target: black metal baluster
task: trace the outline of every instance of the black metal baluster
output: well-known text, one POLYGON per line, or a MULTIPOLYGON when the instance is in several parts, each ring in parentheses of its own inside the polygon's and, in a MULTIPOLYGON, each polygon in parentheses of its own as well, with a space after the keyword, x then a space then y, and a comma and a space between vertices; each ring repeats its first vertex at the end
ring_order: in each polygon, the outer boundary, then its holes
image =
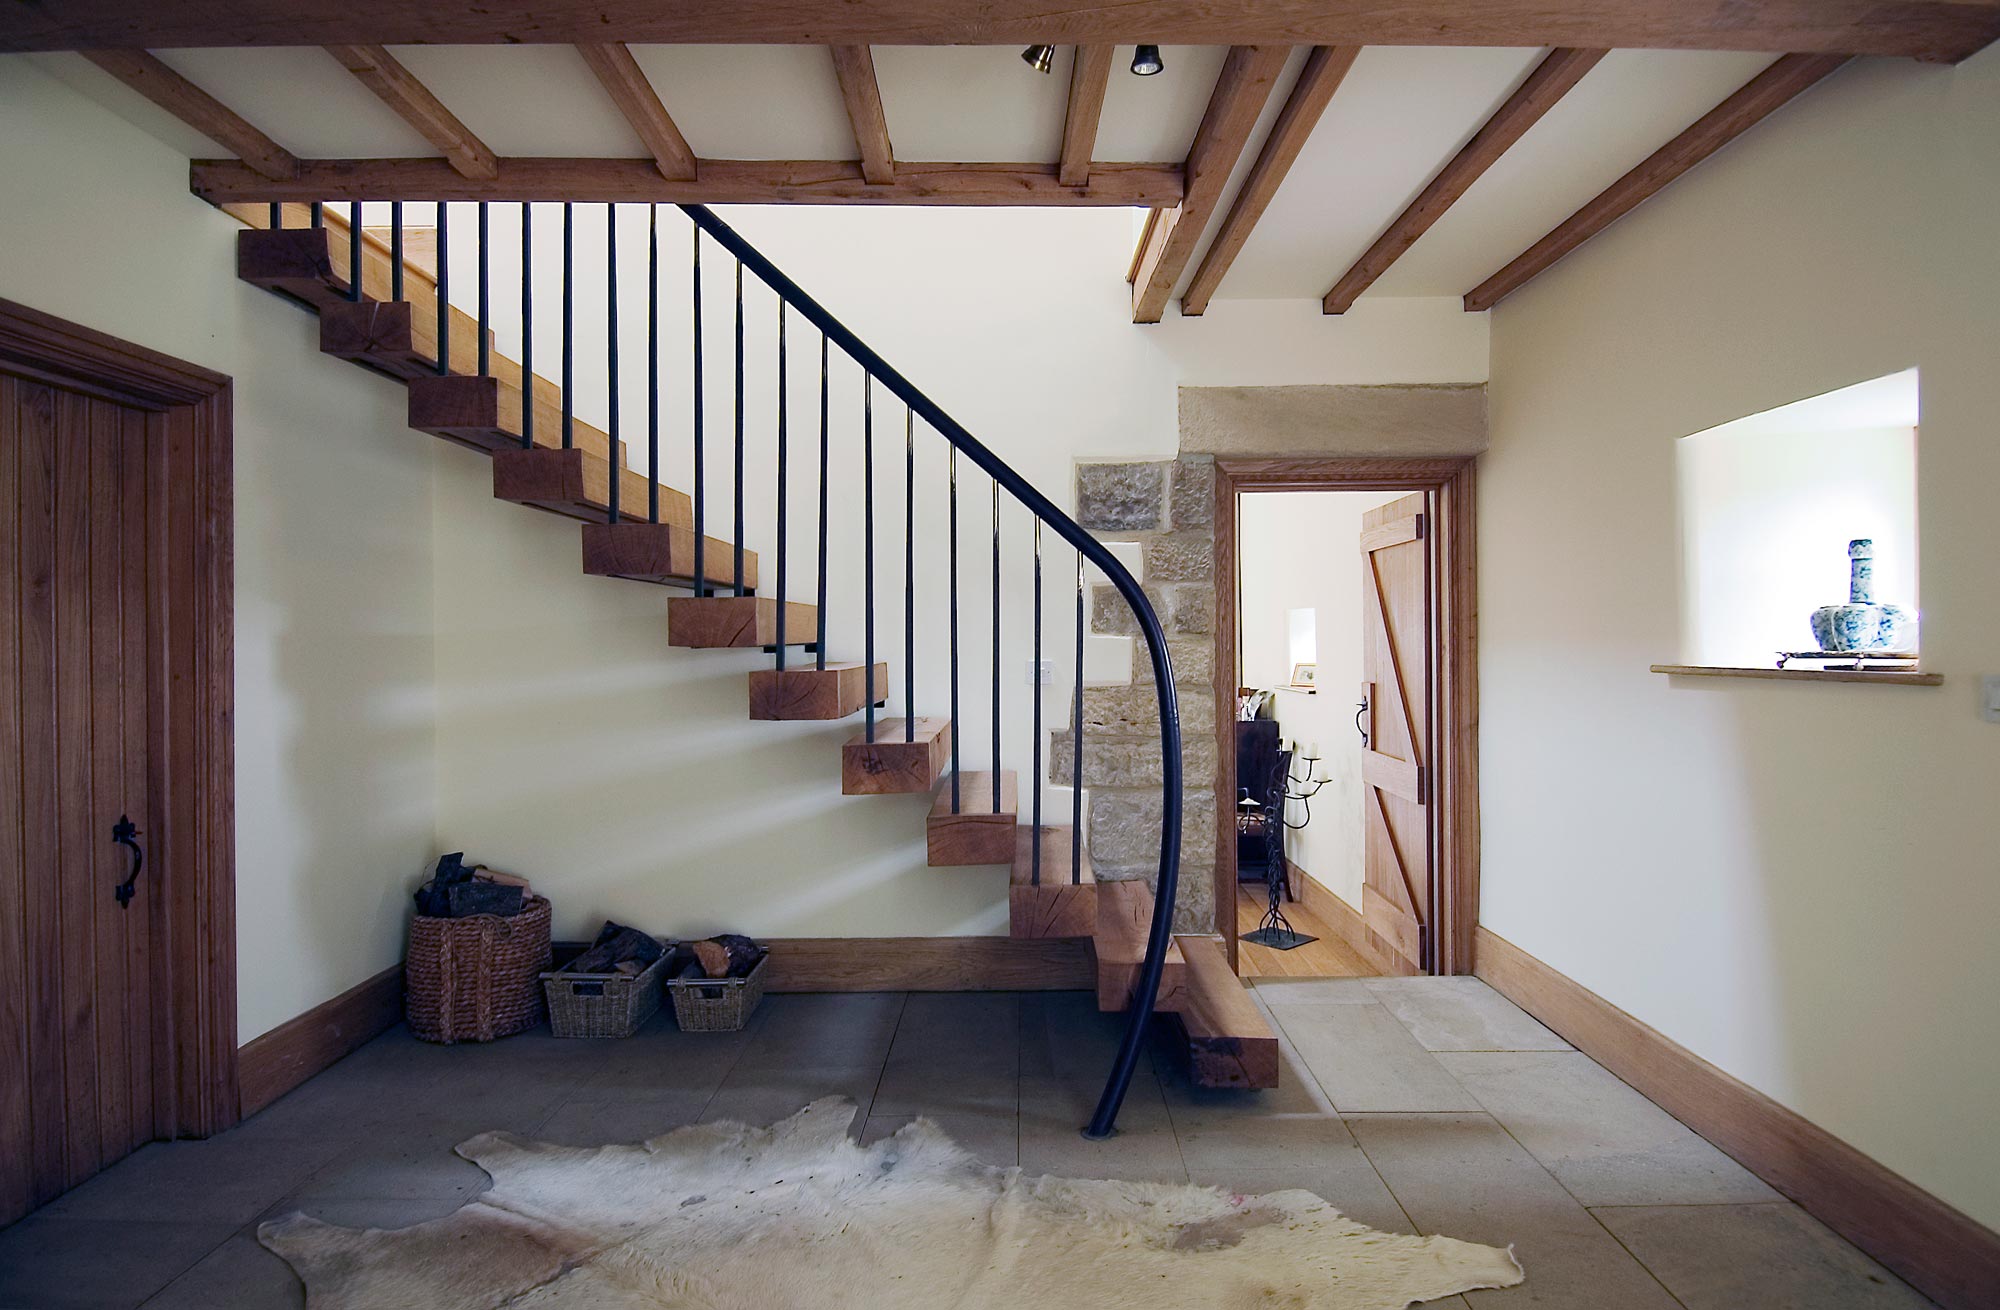
POLYGON ((349 211, 349 266, 350 284, 348 298, 351 302, 359 303, 363 298, 364 267, 363 260, 363 223, 362 204, 359 200, 350 202, 349 211))
POLYGON ((478 304, 477 373, 482 379, 490 375, 490 276, 488 238, 489 234, 489 202, 482 201, 477 203, 477 296, 478 304))
POLYGON ((1042 520, 1036 516, 1033 528, 1033 663, 1030 676, 1032 707, 1031 751, 1032 757, 1031 885, 1040 886, 1042 846, 1040 835, 1042 824, 1043 783, 1042 770, 1042 697, 1040 676, 1043 644, 1043 621, 1042 520))
POLYGON ((691 287, 692 323, 692 363, 693 489, 692 498, 694 553, 693 569, 694 593, 697 597, 710 595, 705 559, 705 393, 701 258, 702 232, 698 226, 693 228, 691 287))
POLYGON ((648 522, 657 524, 660 520, 659 433, 660 403, 660 364, 658 322, 659 316, 658 293, 659 272, 658 249, 658 204, 649 205, 648 284, 648 522))
MULTIPOLYGON (((574 440, 573 252, 573 215, 571 202, 564 202, 562 214, 562 310, 561 449, 573 449, 574 440)), ((616 450, 610 454, 615 472, 616 450)))
POLYGON ((734 537, 733 542, 733 572, 734 594, 740 597, 746 595, 746 562, 744 532, 745 412, 745 342, 743 296, 743 263, 738 258, 735 269, 734 457, 733 498, 734 537))
POLYGON ((323 203, 316 201, 310 203, 309 210, 310 226, 315 229, 324 227, 323 203))
POLYGON ((781 672, 785 668, 786 652, 788 485, 788 397, 787 304, 781 297, 778 301, 777 346, 778 385, 776 434, 777 440, 777 537, 775 627, 775 668, 781 672))
POLYGON ((958 448, 953 445, 949 461, 949 548, 948 553, 949 587, 948 619, 949 625, 949 700, 952 726, 951 765, 952 814, 959 814, 962 796, 960 758, 960 690, 958 572, 958 448))
POLYGON ((816 668, 822 672, 826 667, 826 622, 828 579, 828 492, 830 465, 829 410, 829 345, 826 333, 821 331, 819 428, 818 565, 816 600, 816 668))
POLYGON ((992 543, 992 725, 991 751, 992 779, 992 812, 996 814, 1001 811, 1001 595, 1000 484, 994 480, 991 495, 992 543))
POLYGON ((872 375, 864 375, 864 459, 863 463, 864 535, 864 638, 865 730, 866 740, 872 743, 875 739, 876 713, 874 614, 875 577, 874 560, 875 554, 872 397, 874 381, 872 375))
POLYGON ((436 204, 436 306, 438 353, 437 371, 440 376, 448 376, 450 372, 450 339, 448 210, 448 205, 441 201, 436 204))
POLYGON ((1083 830, 1082 789, 1083 730, 1084 716, 1083 704, 1085 631, 1085 559, 1080 551, 1077 558, 1076 606, 1075 679, 1073 693, 1072 750, 1072 837, 1071 867, 1073 884, 1080 881, 1083 830))
POLYGON ((905 670, 904 694, 905 742, 914 742, 916 718, 915 712, 914 633, 914 533, 915 519, 914 496, 915 474, 914 445, 914 410, 906 405, 906 485, 905 670))
POLYGON ((405 253, 403 211, 403 202, 395 201, 391 203, 391 300, 398 303, 404 300, 404 277, 405 253))
POLYGON ((522 331, 522 444, 524 449, 532 449, 534 444, 534 421, 536 409, 535 378, 533 359, 533 273, 532 208, 530 203, 524 201, 521 206, 521 251, 522 273, 521 296, 522 331))
POLYGON ((622 470, 619 465, 621 408, 619 364, 618 295, 618 267, 615 204, 607 203, 605 208, 607 245, 607 345, 608 401, 608 449, 611 468, 609 481, 607 521, 616 525, 620 520, 622 470))
POLYGON ((281 202, 271 202, 268 207, 267 227, 272 230, 281 230, 284 226, 284 210, 281 202))

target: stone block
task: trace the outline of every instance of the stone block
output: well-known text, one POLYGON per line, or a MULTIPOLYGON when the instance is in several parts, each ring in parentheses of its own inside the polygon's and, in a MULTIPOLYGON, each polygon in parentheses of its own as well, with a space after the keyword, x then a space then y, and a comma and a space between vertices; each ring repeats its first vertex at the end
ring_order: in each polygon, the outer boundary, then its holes
POLYGON ((1215 463, 1211 457, 1185 457, 1176 461, 1172 471, 1170 499, 1170 526, 1177 531, 1188 529, 1206 529, 1212 526, 1214 509, 1215 463))
MULTIPOLYGON (((1142 735, 1095 735, 1085 730, 1082 784, 1087 788, 1129 788, 1158 787, 1163 780, 1160 742, 1157 733, 1142 735)), ((1186 785, 1213 784, 1217 768, 1215 739, 1211 733, 1183 733, 1182 748, 1183 777, 1186 785)), ((1068 786, 1074 765, 1073 736, 1068 731, 1054 734, 1051 741, 1049 782, 1068 786)))
POLYGON ((1145 577, 1152 582, 1207 581, 1213 578, 1215 558, 1214 538, 1206 531, 1166 533, 1145 538, 1145 577))
POLYGON ((1099 532, 1155 531, 1161 526, 1165 511, 1166 465, 1159 463, 1085 463, 1077 466, 1077 521, 1085 528, 1099 532))
MULTIPOLYGON (((1148 865, 1157 861, 1162 818, 1162 796, 1157 789, 1128 791, 1100 791, 1091 795, 1088 838, 1093 862, 1111 868, 1148 865)), ((1215 844, 1215 798, 1212 789, 1183 792, 1182 862, 1212 863, 1215 844)), ((1086 742, 1086 767, 1090 750, 1086 742)))
MULTIPOLYGON (((1084 693, 1084 714, 1087 741, 1092 733, 1102 730, 1116 734, 1139 735, 1157 733, 1159 720, 1158 700, 1150 676, 1129 686, 1086 687, 1084 693)), ((1213 698, 1182 694, 1180 706, 1184 732, 1212 732, 1215 724, 1213 698)))

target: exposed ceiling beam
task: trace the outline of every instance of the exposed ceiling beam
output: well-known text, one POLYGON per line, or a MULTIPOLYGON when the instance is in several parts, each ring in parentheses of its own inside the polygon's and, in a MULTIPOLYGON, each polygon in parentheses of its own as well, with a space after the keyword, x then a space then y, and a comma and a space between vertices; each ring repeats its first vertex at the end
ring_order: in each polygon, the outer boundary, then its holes
POLYGON ((1089 45, 1076 47, 1071 73, 1065 122, 1060 154, 1059 176, 1064 185, 1081 186, 1088 181, 1114 50, 1111 45, 1089 45))
POLYGON ((381 45, 330 45, 325 48, 341 64, 444 155, 454 169, 467 178, 490 181, 496 174, 497 156, 432 94, 428 89, 381 45))
POLYGON ((1129 284, 1135 283, 1144 264, 1150 248, 1154 242, 1158 228, 1170 211, 1162 208, 1152 208, 1147 211, 1135 249, 1129 263, 1124 280, 1129 284))
POLYGON ((1374 243, 1325 295, 1322 307, 1327 314, 1342 314, 1469 189, 1474 182, 1596 65, 1608 51, 1558 48, 1550 53, 1374 243))
POLYGON ((1464 297, 1465 308, 1472 313, 1489 309, 1770 114, 1847 62, 1844 56, 1790 55, 1783 56, 1717 107, 1610 186, 1547 235, 1464 297))
POLYGON ((1355 47, 1314 47, 1258 157, 1216 235, 1210 243, 1180 304, 1183 314, 1197 316, 1204 312, 1213 294, 1282 183, 1359 52, 1355 47))
POLYGON ((1231 47, 1186 161, 1185 195, 1179 205, 1147 227, 1147 240, 1133 284, 1134 322, 1159 322, 1171 295, 1218 203, 1229 175, 1242 153, 1290 52, 1285 45, 1240 46, 1231 47))
POLYGON ((87 51, 86 58, 198 132, 239 155, 247 166, 267 179, 287 179, 297 176, 301 161, 256 128, 153 55, 143 50, 87 51))
POLYGON ((72 49, 319 45, 358 42, 390 44, 523 43, 939 44, 1120 43, 1662 48, 1896 55, 1957 62, 2000 37, 2000 0, 1401 0, 1126 0, 1118 4, 1005 0, 846 0, 839 4, 803 5, 790 0, 442 0, 416 5, 407 0, 209 0, 167 4, 157 0, 80 0, 0 5, 0 51, 72 49))
POLYGON ((576 48, 642 142, 653 155, 663 177, 674 180, 690 180, 696 176, 695 155, 626 45, 619 43, 580 45, 576 48))
POLYGON ((867 45, 837 45, 830 48, 844 103, 860 153, 862 177, 872 184, 888 184, 893 178, 896 165, 870 49, 867 45))
POLYGON ((273 181, 236 160, 193 162, 190 175, 193 192, 217 204, 326 200, 470 200, 692 203, 867 203, 984 206, 1077 206, 1170 207, 1183 196, 1183 166, 1169 163, 1097 163, 1087 187, 1062 187, 1053 163, 902 163, 890 184, 868 183, 852 160, 767 161, 699 159, 694 181, 667 180, 651 159, 508 157, 497 160, 497 176, 490 180, 466 178, 441 159, 301 160, 297 178, 273 181))

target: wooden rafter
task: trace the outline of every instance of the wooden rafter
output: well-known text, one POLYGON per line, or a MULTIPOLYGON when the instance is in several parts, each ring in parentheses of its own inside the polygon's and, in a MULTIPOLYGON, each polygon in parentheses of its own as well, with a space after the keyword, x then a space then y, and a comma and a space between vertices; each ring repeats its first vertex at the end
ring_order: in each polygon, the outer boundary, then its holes
POLYGON ((1790 55, 1780 58, 1717 107, 1610 186, 1547 235, 1465 296, 1465 309, 1475 312, 1489 309, 1809 87, 1847 62, 1844 56, 1790 55))
POLYGON ((1087 184, 1114 52, 1111 45, 1078 46, 1074 53, 1060 157, 1059 177, 1064 185, 1079 186, 1087 184))
POLYGON ((1662 48, 1893 55, 1957 62, 2000 38, 2000 0, 1404 0, 1125 0, 1124 4, 1050 5, 1044 0, 844 0, 842 4, 805 6, 790 0, 739 0, 735 3, 607 3, 603 0, 484 0, 480 3, 413 4, 406 0, 224 0, 174 4, 151 0, 94 0, 90 3, 0 5, 0 52, 25 50, 312 45, 365 41, 389 44, 543 43, 924 44, 1124 43, 1662 48))
POLYGON ((860 154, 862 176, 870 183, 880 185, 891 183, 895 172, 893 151, 870 49, 867 45, 841 45, 830 48, 843 99, 860 154))
POLYGON ((1219 284, 1282 183, 1359 52, 1355 47, 1314 47, 1258 157, 1216 235, 1210 243, 1181 302, 1182 313, 1193 317, 1203 313, 1219 284))
POLYGON ((663 176, 672 180, 692 180, 696 174, 695 155, 627 46, 620 43, 578 45, 577 50, 650 153, 663 176))
POLYGON ((457 172, 470 179, 490 180, 496 176, 498 160, 493 152, 431 93, 418 79, 381 45, 328 45, 326 51, 443 154, 457 172))
POLYGON ((497 175, 491 180, 467 178, 440 159, 301 160, 296 178, 271 179, 235 160, 193 162, 190 188, 215 204, 326 200, 469 200, 695 203, 867 203, 965 205, 1170 207, 1183 197, 1183 171, 1180 165, 1160 163, 1097 163, 1086 187, 1063 187, 1052 163, 902 163, 890 184, 868 183, 853 160, 776 161, 699 159, 694 181, 667 180, 652 159, 508 157, 497 160, 497 175))
POLYGON ((1155 240, 1157 229, 1171 211, 1159 208, 1153 208, 1148 210, 1141 228, 1140 236, 1128 265, 1125 280, 1129 285, 1135 282, 1146 259, 1149 249, 1155 240))
POLYGON ((240 156, 246 166, 267 179, 288 179, 297 176, 301 161, 256 128, 146 50, 111 50, 87 52, 86 58, 186 124, 240 156))
POLYGON ((1288 56, 1286 46, 1232 46, 1196 135, 1186 165, 1185 195, 1177 207, 1148 227, 1147 240, 1133 284, 1134 321, 1142 323, 1158 322, 1220 198, 1229 175, 1243 151, 1288 56))
POLYGON ((1461 150, 1448 162, 1374 244, 1346 271, 1322 300, 1327 314, 1342 314, 1468 190, 1473 183, 1560 100, 1609 51, 1560 48, 1552 50, 1461 150))

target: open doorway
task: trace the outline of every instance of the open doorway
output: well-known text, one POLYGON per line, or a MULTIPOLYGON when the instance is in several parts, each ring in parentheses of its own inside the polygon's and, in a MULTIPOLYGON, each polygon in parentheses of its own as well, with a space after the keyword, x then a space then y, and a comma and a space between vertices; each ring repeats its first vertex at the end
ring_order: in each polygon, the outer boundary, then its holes
POLYGON ((1217 924, 1243 977, 1329 977, 1468 972, 1476 902, 1477 838, 1470 460, 1224 460, 1218 461, 1217 669, 1234 693, 1218 732, 1219 875, 1217 924))

